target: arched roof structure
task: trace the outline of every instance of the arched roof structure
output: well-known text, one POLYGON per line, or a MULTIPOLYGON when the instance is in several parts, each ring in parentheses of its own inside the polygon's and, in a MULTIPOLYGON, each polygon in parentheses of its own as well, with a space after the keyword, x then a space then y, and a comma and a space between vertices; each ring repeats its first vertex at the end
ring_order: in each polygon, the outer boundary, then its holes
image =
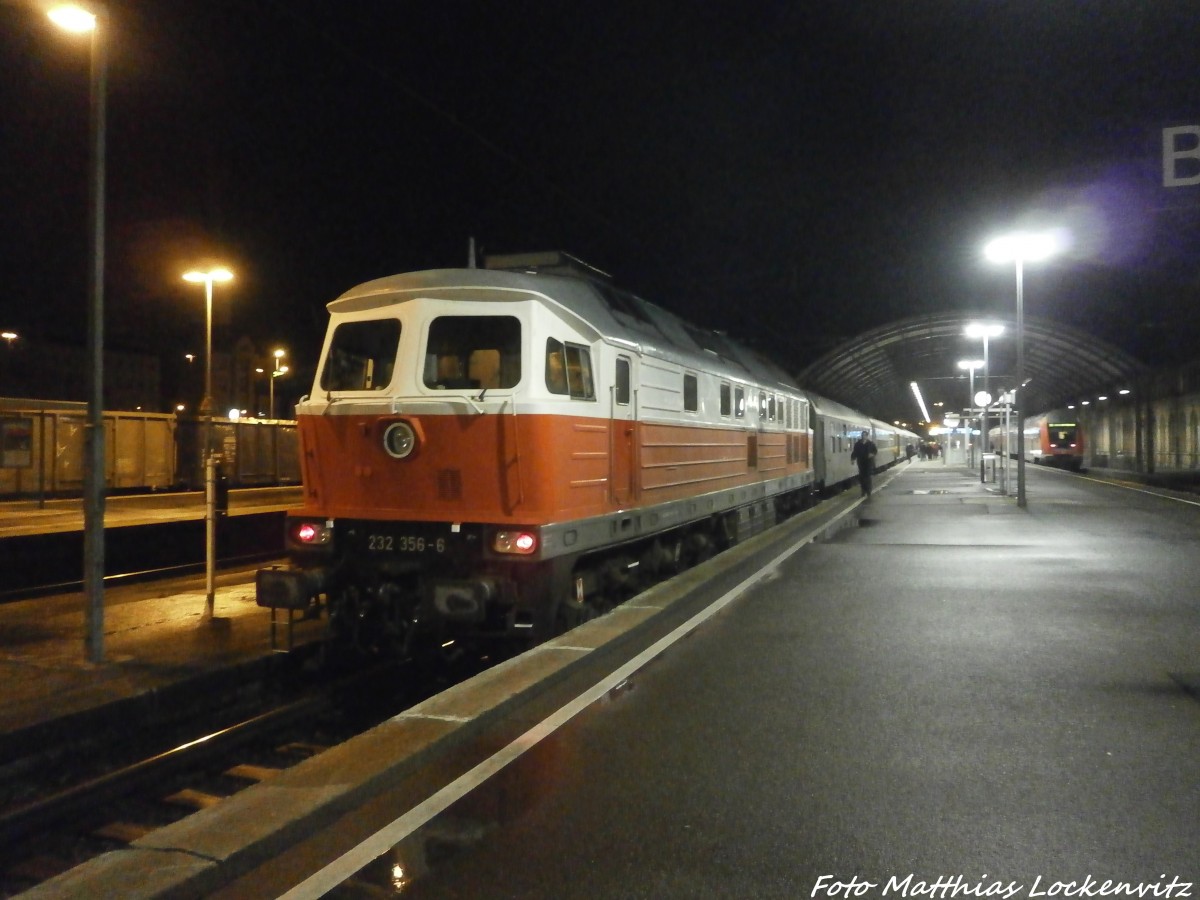
MULTIPOLYGON (((969 373, 958 368, 958 360, 984 358, 983 341, 966 337, 965 330, 972 321, 1003 325, 1004 333, 987 341, 991 393, 995 396, 1016 386, 1016 320, 984 314, 944 313, 905 319, 864 333, 821 357, 798 375, 800 385, 883 420, 916 424, 922 417, 910 384, 918 383, 931 416, 939 420, 938 409, 960 411, 969 405, 969 373)), ((1024 371, 1027 387, 1026 412, 1032 414, 1088 398, 1098 392, 1119 390, 1147 371, 1146 366, 1118 348, 1074 328, 1049 321, 1024 318, 1024 371)), ((983 371, 975 373, 975 391, 983 389, 983 371)))

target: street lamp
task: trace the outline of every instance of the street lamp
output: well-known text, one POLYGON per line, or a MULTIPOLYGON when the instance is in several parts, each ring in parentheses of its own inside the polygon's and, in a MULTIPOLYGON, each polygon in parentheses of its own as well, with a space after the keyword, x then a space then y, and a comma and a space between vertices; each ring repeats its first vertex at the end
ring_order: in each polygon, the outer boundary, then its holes
MULTIPOLYGON (((991 401, 990 388, 990 375, 989 338, 1000 336, 1004 331, 1004 326, 996 323, 976 322, 970 322, 963 331, 967 337, 974 339, 982 339, 984 351, 984 393, 988 394, 987 401, 979 404, 982 408, 980 423, 981 437, 981 447, 984 452, 987 446, 987 408, 991 401)), ((985 464, 981 450, 980 473, 981 483, 985 481, 985 464)))
MULTIPOLYGON (((206 310, 205 385, 200 411, 207 416, 210 422, 212 413, 212 299, 214 282, 227 282, 234 277, 227 268, 216 268, 208 271, 191 270, 182 276, 184 280, 193 283, 201 283, 205 284, 206 310)), ((206 439, 206 453, 210 450, 206 439)))
MULTIPOLYGON (((958 361, 957 365, 959 369, 969 371, 969 395, 968 410, 973 409, 975 396, 974 383, 975 371, 984 365, 983 360, 970 359, 958 361)), ((967 416, 968 439, 968 443, 972 451, 972 456, 971 460, 968 464, 973 466, 973 456, 974 444, 970 443, 969 438, 971 414, 967 416)))
POLYGON ((1017 505, 1022 508, 1026 506, 1023 420, 1027 411, 1024 393, 1025 380, 1024 375, 1023 275, 1024 263, 1045 260, 1061 250, 1064 242, 1062 231, 1055 230, 1042 232, 1016 232, 993 239, 983 249, 988 259, 995 263, 1011 262, 1015 264, 1016 286, 1016 325, 1017 361, 1016 382, 1018 427, 1022 436, 1017 452, 1017 505))
POLYGON ((288 371, 288 366, 284 365, 280 366, 280 360, 286 355, 284 349, 277 349, 273 351, 274 363, 274 368, 270 376, 269 387, 269 419, 275 419, 274 391, 275 379, 288 371))
POLYGON ((90 301, 87 314, 88 412, 85 434, 84 495, 84 550, 83 573, 85 604, 85 652, 92 663, 104 662, 103 619, 105 445, 103 418, 103 293, 105 250, 105 140, 107 59, 106 54, 107 10, 99 4, 89 3, 87 8, 73 4, 56 5, 46 11, 49 17, 59 28, 75 33, 91 33, 89 114, 91 153, 89 196, 90 261, 88 280, 90 301))
POLYGON ((206 271, 192 270, 182 276, 185 281, 205 284, 206 309, 205 387, 200 412, 205 418, 204 451, 203 455, 205 467, 206 502, 206 617, 212 619, 214 614, 215 596, 215 561, 216 475, 211 443, 212 423, 212 290, 214 282, 227 282, 233 278, 232 272, 224 268, 217 268, 206 271))

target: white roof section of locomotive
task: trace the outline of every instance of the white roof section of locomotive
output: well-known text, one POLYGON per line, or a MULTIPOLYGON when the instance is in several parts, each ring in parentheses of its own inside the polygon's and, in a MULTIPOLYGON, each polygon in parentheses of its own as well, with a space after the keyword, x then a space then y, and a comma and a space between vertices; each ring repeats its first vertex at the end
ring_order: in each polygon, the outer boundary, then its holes
POLYGON ((327 305, 330 315, 381 309, 395 303, 423 296, 454 300, 461 291, 463 301, 513 301, 516 294, 533 295, 577 320, 603 340, 705 372, 766 387, 800 393, 800 389, 782 369, 718 333, 697 328, 652 303, 580 277, 483 269, 439 269, 387 276, 355 286, 327 305), (633 312, 618 311, 602 291, 619 293, 620 303, 633 312))

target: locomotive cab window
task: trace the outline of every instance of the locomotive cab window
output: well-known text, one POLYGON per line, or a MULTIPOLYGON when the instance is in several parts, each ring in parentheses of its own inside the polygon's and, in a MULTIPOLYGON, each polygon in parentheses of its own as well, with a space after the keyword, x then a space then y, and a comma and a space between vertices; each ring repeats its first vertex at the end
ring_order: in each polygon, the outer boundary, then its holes
POLYGON ((519 320, 511 316, 443 316, 434 319, 430 326, 425 358, 423 380, 426 387, 438 389, 504 389, 514 387, 520 379, 520 352, 521 330, 519 320))
POLYGON ((594 385, 589 348, 578 344, 566 343, 550 338, 546 344, 545 378, 547 390, 555 394, 569 395, 573 399, 594 400, 594 385))
POLYGON ((320 387, 327 391, 347 391, 384 390, 390 383, 395 364, 401 329, 399 319, 383 319, 370 321, 348 322, 338 325, 334 331, 325 364, 321 374, 320 387))

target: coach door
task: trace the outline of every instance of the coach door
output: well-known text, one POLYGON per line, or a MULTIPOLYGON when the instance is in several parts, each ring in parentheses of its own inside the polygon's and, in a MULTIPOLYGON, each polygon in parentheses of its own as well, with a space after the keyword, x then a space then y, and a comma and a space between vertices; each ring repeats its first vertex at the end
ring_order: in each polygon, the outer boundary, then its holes
POLYGON ((611 464, 610 478, 612 501, 617 504, 622 505, 632 502, 634 494, 634 435, 635 409, 633 360, 628 356, 620 355, 615 359, 615 371, 612 388, 610 442, 611 464))

